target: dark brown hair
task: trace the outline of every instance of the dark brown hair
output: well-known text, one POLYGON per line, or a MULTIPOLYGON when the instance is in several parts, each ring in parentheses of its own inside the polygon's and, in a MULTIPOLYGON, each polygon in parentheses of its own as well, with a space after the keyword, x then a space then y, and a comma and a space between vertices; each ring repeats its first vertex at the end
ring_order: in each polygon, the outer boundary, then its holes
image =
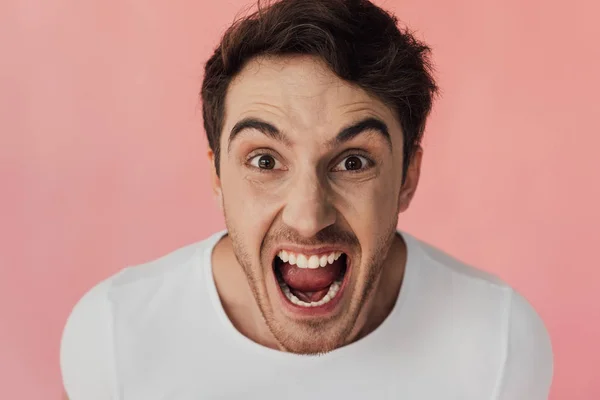
POLYGON ((432 106, 432 99, 437 91, 429 58, 430 49, 407 30, 398 29, 397 18, 366 0, 282 0, 265 4, 259 1, 257 11, 236 21, 225 33, 220 44, 206 64, 201 93, 204 123, 210 148, 215 153, 215 167, 219 174, 220 138, 223 127, 225 98, 230 81, 238 74, 248 61, 258 56, 310 55, 320 57, 336 75, 374 95, 395 111, 403 131, 404 153, 403 177, 413 155, 422 138, 426 120, 432 106))

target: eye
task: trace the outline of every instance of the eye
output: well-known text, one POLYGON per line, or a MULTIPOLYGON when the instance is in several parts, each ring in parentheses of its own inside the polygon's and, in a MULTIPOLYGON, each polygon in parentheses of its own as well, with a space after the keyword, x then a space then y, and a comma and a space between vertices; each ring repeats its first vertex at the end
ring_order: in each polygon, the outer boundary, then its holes
POLYGON ((351 155, 345 158, 333 169, 336 171, 356 171, 358 172, 365 169, 369 168, 371 163, 370 160, 363 156, 357 155, 351 155))
POLYGON ((249 164, 254 167, 258 169, 265 170, 269 170, 278 169, 280 168, 274 168, 280 164, 272 155, 268 154, 259 154, 254 156, 249 160, 249 164))

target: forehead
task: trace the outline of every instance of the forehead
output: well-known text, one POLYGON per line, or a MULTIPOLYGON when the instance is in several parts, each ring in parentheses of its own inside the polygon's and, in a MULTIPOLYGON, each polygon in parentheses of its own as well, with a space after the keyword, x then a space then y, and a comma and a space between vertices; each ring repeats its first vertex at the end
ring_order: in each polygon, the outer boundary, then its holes
POLYGON ((226 116, 224 131, 228 132, 238 119, 250 116, 262 116, 288 130, 300 130, 309 129, 316 134, 320 130, 330 130, 331 126, 346 123, 350 120, 366 116, 376 117, 395 127, 397 123, 390 108, 382 102, 362 89, 340 79, 319 59, 309 56, 289 56, 252 59, 231 83, 227 93, 225 106, 226 116))

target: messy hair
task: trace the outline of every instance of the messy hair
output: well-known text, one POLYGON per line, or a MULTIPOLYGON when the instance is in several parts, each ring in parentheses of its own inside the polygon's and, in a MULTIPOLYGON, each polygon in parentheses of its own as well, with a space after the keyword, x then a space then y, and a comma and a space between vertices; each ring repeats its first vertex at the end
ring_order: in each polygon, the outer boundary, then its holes
POLYGON ((365 0, 284 0, 263 2, 259 0, 256 11, 235 21, 224 34, 220 43, 206 64, 201 93, 204 125, 210 148, 213 152, 217 174, 219 173, 220 141, 225 115, 225 99, 228 87, 232 80, 251 59, 261 56, 307 55, 319 57, 341 79, 359 87, 379 99, 394 111, 402 128, 404 149, 403 180, 409 164, 422 139, 427 117, 431 110, 433 98, 437 92, 430 58, 430 48, 418 40, 406 29, 399 28, 397 18, 369 1, 365 0))

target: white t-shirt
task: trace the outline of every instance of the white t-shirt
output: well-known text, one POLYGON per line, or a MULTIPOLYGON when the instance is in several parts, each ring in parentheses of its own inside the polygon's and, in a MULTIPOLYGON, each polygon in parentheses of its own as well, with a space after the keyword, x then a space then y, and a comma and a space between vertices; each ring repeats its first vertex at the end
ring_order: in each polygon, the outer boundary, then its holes
POLYGON ((388 318, 374 331, 361 340, 321 356, 296 355, 267 348, 252 341, 236 330, 222 308, 212 275, 211 256, 213 247, 227 231, 221 231, 203 241, 186 246, 152 262, 124 269, 93 287, 76 304, 65 326, 61 344, 60 361, 64 385, 70 400, 187 400, 210 399, 383 399, 538 400, 547 399, 553 372, 553 357, 549 336, 542 321, 527 301, 498 278, 465 265, 400 230, 408 249, 405 277, 396 304, 388 318))

